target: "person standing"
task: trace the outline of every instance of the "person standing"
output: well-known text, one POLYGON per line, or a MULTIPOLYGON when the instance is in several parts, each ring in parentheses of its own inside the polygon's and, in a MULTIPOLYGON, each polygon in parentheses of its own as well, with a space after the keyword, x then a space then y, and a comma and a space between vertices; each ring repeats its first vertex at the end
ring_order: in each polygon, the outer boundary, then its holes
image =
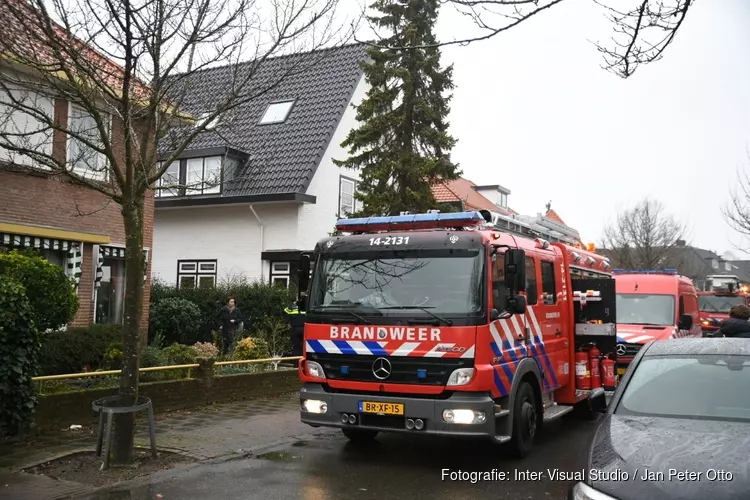
MULTIPOLYGON (((304 326, 306 318, 306 314, 305 311, 300 311, 296 303, 292 303, 291 305, 284 309, 284 313, 291 328, 292 356, 302 356, 302 350, 304 331, 304 326)), ((293 366, 298 368, 298 360, 293 360, 293 366)))
POLYGON ((732 307, 729 314, 729 318, 722 321, 717 336, 740 338, 750 338, 750 309, 745 305, 740 304, 732 307))
POLYGON ((234 340, 235 333, 243 321, 241 312, 236 306, 236 302, 234 297, 228 297, 226 305, 218 312, 217 319, 220 325, 222 337, 222 355, 227 355, 234 340))

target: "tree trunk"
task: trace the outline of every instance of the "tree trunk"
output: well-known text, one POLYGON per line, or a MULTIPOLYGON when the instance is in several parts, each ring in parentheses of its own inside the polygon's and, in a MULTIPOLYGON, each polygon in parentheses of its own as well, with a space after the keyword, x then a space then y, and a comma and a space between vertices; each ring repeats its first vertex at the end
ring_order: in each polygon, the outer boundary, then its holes
MULTIPOLYGON (((144 198, 140 198, 131 202, 123 204, 122 211, 126 239, 125 272, 126 276, 123 333, 123 343, 124 349, 119 391, 123 404, 134 404, 138 396, 140 348, 140 326, 143 310, 143 281, 144 277, 143 240, 144 198)), ((125 414, 117 417, 114 440, 113 463, 120 464, 130 464, 133 459, 135 420, 133 414, 125 414)))

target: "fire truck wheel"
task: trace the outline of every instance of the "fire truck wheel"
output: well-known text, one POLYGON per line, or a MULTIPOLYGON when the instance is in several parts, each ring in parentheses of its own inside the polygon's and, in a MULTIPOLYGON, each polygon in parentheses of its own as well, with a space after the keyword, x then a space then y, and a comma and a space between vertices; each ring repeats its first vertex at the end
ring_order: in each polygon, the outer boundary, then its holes
POLYGON ((344 436, 354 443, 359 443, 370 442, 374 440, 378 433, 378 431, 366 430, 359 429, 343 428, 342 432, 344 436))
POLYGON ((540 420, 536 398, 532 387, 524 381, 519 387, 515 398, 513 410, 513 431, 512 438, 509 444, 514 455, 520 458, 526 457, 531 451, 535 437, 539 428, 540 420))

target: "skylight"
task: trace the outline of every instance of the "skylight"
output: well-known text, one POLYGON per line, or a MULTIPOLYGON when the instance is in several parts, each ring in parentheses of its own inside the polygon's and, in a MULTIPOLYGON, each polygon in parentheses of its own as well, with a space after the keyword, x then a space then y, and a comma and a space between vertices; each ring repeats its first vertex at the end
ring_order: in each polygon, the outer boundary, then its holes
MULTIPOLYGON (((194 126, 199 127, 203 125, 210 115, 210 113, 202 113, 198 118, 194 126)), ((205 130, 213 130, 220 122, 220 116, 216 116, 214 119, 205 126, 205 130)))
POLYGON ((295 101, 293 100, 289 100, 287 101, 271 103, 268 107, 260 120, 259 124, 268 124, 281 123, 286 121, 295 101))

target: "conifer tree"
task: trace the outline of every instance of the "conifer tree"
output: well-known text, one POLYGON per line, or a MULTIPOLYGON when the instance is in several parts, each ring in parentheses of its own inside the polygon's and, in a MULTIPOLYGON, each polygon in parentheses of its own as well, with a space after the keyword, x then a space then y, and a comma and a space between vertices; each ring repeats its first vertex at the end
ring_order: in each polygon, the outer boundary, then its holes
POLYGON ((363 207, 356 215, 398 215, 401 211, 422 212, 437 207, 431 188, 437 181, 457 179, 461 173, 450 157, 450 152, 457 141, 448 133, 449 91, 453 89, 452 65, 444 69, 440 68, 440 50, 433 32, 438 12, 439 0, 376 0, 371 6, 379 15, 367 17, 372 25, 389 31, 390 36, 379 42, 381 46, 396 46, 427 47, 407 50, 388 50, 371 47, 367 51, 370 60, 362 63, 364 74, 370 88, 365 98, 357 107, 357 118, 362 125, 349 133, 342 146, 349 149, 349 159, 334 161, 341 167, 358 170, 360 174, 357 197, 363 207))

